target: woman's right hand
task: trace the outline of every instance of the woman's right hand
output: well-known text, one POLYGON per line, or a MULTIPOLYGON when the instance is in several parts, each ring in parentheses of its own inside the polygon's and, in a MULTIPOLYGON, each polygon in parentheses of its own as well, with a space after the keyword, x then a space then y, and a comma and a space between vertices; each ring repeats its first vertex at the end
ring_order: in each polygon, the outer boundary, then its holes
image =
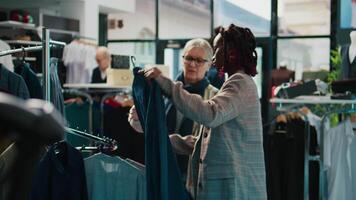
POLYGON ((138 117, 137 112, 135 108, 135 106, 132 106, 129 112, 128 120, 132 128, 136 131, 140 133, 143 133, 143 130, 138 117))
POLYGON ((158 76, 162 74, 161 70, 156 67, 153 67, 145 69, 139 71, 139 73, 143 74, 147 79, 154 79, 158 77, 158 76))

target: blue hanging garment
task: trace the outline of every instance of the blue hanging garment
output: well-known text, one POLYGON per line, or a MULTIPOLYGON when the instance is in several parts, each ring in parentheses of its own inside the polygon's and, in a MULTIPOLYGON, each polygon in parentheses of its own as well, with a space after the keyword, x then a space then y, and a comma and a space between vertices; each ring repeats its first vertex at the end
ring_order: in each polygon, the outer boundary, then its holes
POLYGON ((147 200, 184 200, 191 199, 181 180, 181 176, 175 155, 172 150, 171 144, 168 137, 168 132, 166 124, 165 108, 161 92, 161 90, 155 81, 146 81, 143 75, 137 73, 141 68, 134 68, 134 80, 132 90, 133 96, 137 112, 145 134, 145 154, 146 174, 147 200))

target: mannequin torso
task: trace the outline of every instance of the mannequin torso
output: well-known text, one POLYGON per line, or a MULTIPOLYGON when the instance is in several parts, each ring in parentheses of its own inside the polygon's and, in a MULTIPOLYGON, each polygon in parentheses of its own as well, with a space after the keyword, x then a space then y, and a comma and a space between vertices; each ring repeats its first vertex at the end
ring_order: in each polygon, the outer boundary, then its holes
POLYGON ((353 62, 356 55, 356 31, 352 31, 350 34, 351 44, 350 42, 349 53, 349 60, 351 64, 353 62))

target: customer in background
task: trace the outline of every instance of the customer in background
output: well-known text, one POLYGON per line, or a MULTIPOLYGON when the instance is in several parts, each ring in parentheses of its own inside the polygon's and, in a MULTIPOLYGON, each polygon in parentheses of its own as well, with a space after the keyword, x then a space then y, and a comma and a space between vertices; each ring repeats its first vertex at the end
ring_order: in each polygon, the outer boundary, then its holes
MULTIPOLYGON (((206 75, 207 70, 210 68, 212 55, 213 55, 213 50, 208 42, 203 39, 192 39, 186 43, 183 52, 183 70, 176 80, 182 82, 184 90, 192 94, 197 95, 202 98, 205 99, 211 98, 218 90, 211 85, 206 75)), ((200 125, 188 118, 178 110, 175 107, 171 100, 165 98, 165 106, 167 118, 167 125, 173 149, 178 154, 177 159, 184 181, 186 178, 188 168, 188 178, 190 180, 188 161, 188 156, 193 149, 197 137, 199 133, 200 125)), ((137 132, 143 132, 134 106, 131 108, 128 121, 137 132)), ((186 183, 189 184, 189 180, 186 183)))
POLYGON ((256 68, 257 58, 255 37, 249 29, 236 26, 231 24, 226 30, 222 28, 214 39, 214 55, 212 63, 221 71, 228 73, 228 78, 215 96, 207 100, 198 95, 192 94, 183 89, 184 85, 180 82, 174 82, 163 76, 158 68, 147 69, 142 71, 147 78, 156 80, 165 94, 169 97, 177 109, 186 117, 204 125, 205 127, 194 148, 191 164, 195 173, 192 194, 195 199, 222 199, 226 200, 233 199, 267 199, 262 133, 262 124, 260 104, 256 86, 252 78, 257 74, 256 68))
POLYGON ((97 48, 96 55, 96 60, 98 64, 98 68, 97 66, 93 71, 91 83, 106 83, 107 75, 106 69, 110 68, 111 62, 111 55, 107 47, 101 46, 97 48))

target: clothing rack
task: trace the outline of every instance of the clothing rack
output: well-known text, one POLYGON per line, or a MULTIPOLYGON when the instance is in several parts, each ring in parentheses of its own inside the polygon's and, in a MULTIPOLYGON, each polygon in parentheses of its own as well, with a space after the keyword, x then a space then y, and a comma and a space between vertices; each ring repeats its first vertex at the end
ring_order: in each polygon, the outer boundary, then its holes
MULTIPOLYGON (((293 99, 284 99, 276 98, 270 99, 270 103, 277 104, 277 110, 285 112, 285 111, 289 110, 291 111, 296 108, 308 105, 316 105, 321 104, 325 107, 337 105, 342 105, 343 108, 327 112, 323 114, 322 118, 320 138, 320 156, 313 156, 309 155, 310 136, 310 132, 309 128, 306 128, 305 145, 305 149, 304 154, 305 154, 304 165, 304 200, 309 200, 309 161, 313 161, 317 160, 320 164, 319 185, 319 199, 321 200, 326 199, 323 182, 324 184, 323 154, 324 146, 323 142, 324 128, 323 124, 328 116, 333 113, 337 114, 346 113, 356 113, 356 100, 348 100, 332 99, 328 96, 300 96, 293 99)), ((308 118, 305 116, 306 122, 308 122, 308 118)), ((306 127, 310 124, 306 123, 306 127)))
MULTIPOLYGON (((42 62, 43 86, 43 90, 44 96, 46 101, 51 101, 50 96, 50 48, 55 45, 61 46, 65 46, 67 43, 51 40, 50 37, 50 30, 46 28, 42 28, 42 45, 38 45, 31 47, 25 47, 14 49, 3 51, 0 52, 0 56, 3 56, 21 52, 29 52, 38 51, 42 50, 42 62)), ((92 135, 78 130, 67 127, 64 129, 69 133, 88 139, 92 141, 97 142, 102 144, 111 145, 116 148, 116 141, 108 138, 103 138, 92 135)))
POLYGON ((42 64, 43 83, 44 96, 46 101, 50 101, 50 49, 53 45, 64 46, 66 45, 66 43, 58 41, 50 40, 50 33, 48 29, 43 27, 42 32, 42 45, 35 46, 31 47, 25 47, 14 49, 2 51, 0 53, 0 57, 3 56, 17 53, 22 52, 29 52, 38 51, 42 50, 42 60, 43 66, 42 64))

